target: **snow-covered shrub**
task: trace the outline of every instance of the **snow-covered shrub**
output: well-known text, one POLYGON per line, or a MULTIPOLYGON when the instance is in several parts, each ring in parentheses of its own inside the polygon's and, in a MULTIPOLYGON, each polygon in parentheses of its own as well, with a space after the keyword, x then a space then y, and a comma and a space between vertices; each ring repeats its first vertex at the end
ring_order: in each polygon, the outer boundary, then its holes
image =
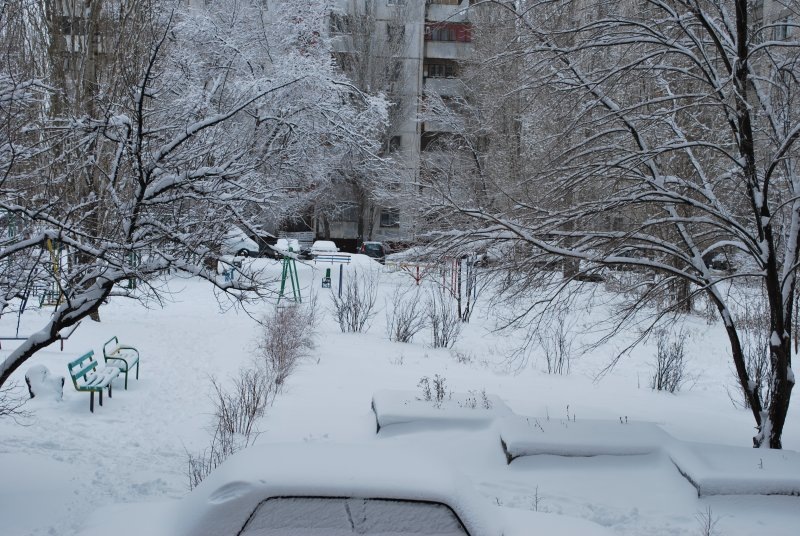
POLYGON ((341 297, 335 292, 331 293, 334 314, 342 332, 366 332, 369 328, 369 323, 376 313, 375 308, 380 272, 368 269, 360 271, 354 270, 352 274, 346 277, 341 290, 341 297))
POLYGON ((8 382, 0 387, 0 418, 9 417, 16 419, 29 416, 22 408, 27 401, 21 393, 17 385, 13 382, 8 382))
POLYGON ((233 379, 233 390, 226 390, 215 378, 211 379, 213 389, 212 400, 214 404, 214 431, 209 447, 199 454, 194 455, 187 452, 189 486, 190 490, 197 486, 208 474, 234 453, 241 449, 253 444, 258 435, 255 422, 264 415, 266 408, 274 399, 276 387, 262 368, 241 369, 238 378, 233 379))
POLYGON ((420 306, 420 298, 418 288, 414 293, 401 292, 401 288, 397 286, 391 299, 391 303, 387 303, 386 310, 386 328, 389 339, 396 342, 402 342, 406 343, 411 342, 413 336, 424 328, 426 323, 424 312, 420 306))
POLYGON ((657 349, 655 367, 651 380, 651 389, 673 393, 678 391, 686 380, 685 347, 686 334, 682 329, 675 335, 666 330, 660 330, 657 335, 657 349))
POLYGON ((567 320, 568 311, 561 309, 550 324, 542 329, 536 336, 545 358, 547 366, 547 372, 551 374, 569 374, 570 370, 572 355, 572 344, 573 340, 572 327, 567 320))
POLYGON ((299 304, 278 308, 272 313, 264 318, 262 322, 262 330, 257 341, 257 355, 259 359, 259 365, 268 381, 275 385, 275 390, 279 391, 285 380, 292 372, 302 358, 306 357, 315 346, 314 341, 314 331, 316 323, 315 312, 315 299, 307 306, 299 304))
POLYGON ((457 363, 465 365, 472 365, 475 361, 475 356, 471 352, 465 351, 455 351, 451 350, 451 354, 457 363))
POLYGON ((484 409, 491 409, 493 405, 484 388, 479 392, 475 390, 469 390, 466 397, 463 402, 458 402, 459 407, 471 409, 476 409, 480 407, 484 409))
POLYGON ((440 408, 445 399, 448 394, 446 390, 446 378, 436 374, 432 380, 427 376, 423 376, 418 383, 418 387, 421 389, 422 395, 422 400, 433 403, 434 407, 440 408))
MULTIPOLYGON (((772 396, 772 383, 774 375, 770 360, 770 316, 763 297, 759 295, 758 299, 745 300, 742 308, 736 316, 740 341, 745 360, 748 376, 755 387, 757 395, 763 407, 769 407, 772 396)), ((745 408, 749 407, 747 396, 742 396, 743 404, 745 408)))
POLYGON ((714 515, 711 507, 709 504, 704 511, 699 512, 695 515, 698 525, 698 534, 701 536, 719 536, 720 533, 717 527, 720 518, 714 515))
POLYGON ((263 415, 267 406, 274 399, 275 391, 274 385, 262 370, 256 369, 241 369, 239 377, 234 380, 234 387, 232 391, 225 390, 215 379, 211 379, 214 392, 215 416, 218 434, 224 439, 241 436, 248 445, 255 432, 255 421, 263 415))
POLYGON ((432 333, 432 348, 449 348, 453 346, 457 340, 461 332, 462 324, 457 311, 447 290, 441 287, 436 287, 430 290, 427 306, 428 325, 430 326, 432 333))
POLYGON ((417 386, 421 389, 422 395, 422 400, 427 401, 432 401, 432 391, 430 383, 430 379, 426 376, 423 376, 419 381, 417 386))

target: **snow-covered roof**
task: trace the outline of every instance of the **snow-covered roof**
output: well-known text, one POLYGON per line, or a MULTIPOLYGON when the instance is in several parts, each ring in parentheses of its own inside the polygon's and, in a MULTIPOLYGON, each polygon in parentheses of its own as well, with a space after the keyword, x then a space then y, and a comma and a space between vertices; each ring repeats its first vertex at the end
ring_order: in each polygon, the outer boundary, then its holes
POLYGON ((170 532, 173 536, 213 536, 237 533, 260 503, 267 498, 293 496, 387 498, 436 502, 449 506, 461 520, 472 536, 502 534, 502 527, 491 503, 477 494, 468 482, 448 465, 444 455, 435 455, 431 452, 377 443, 354 445, 327 443, 273 444, 248 448, 234 455, 210 475, 178 505, 170 532))

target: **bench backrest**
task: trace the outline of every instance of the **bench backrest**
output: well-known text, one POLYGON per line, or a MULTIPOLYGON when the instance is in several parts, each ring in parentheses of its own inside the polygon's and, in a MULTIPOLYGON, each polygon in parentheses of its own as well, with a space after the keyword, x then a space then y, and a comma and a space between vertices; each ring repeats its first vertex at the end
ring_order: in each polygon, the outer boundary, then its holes
POLYGON ((69 363, 68 368, 74 384, 77 389, 78 385, 78 379, 86 380, 85 376, 90 372, 94 371, 98 365, 97 361, 93 357, 94 353, 92 349, 80 357, 69 363))
POLYGON ((328 262, 332 263, 336 262, 345 264, 349 264, 351 260, 351 256, 344 254, 318 254, 314 256, 314 262, 328 262))
POLYGON ((103 346, 103 352, 104 356, 108 356, 109 355, 109 351, 113 351, 114 348, 119 345, 117 336, 112 336, 103 346), (110 344, 111 348, 109 349, 110 344), (112 344, 113 341, 113 346, 112 344))

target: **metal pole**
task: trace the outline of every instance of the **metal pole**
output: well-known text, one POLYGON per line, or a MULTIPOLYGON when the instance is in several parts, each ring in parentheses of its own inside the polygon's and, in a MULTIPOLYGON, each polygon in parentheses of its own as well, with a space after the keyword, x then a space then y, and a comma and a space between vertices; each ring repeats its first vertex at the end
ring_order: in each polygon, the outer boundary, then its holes
POLYGON ((338 295, 341 300, 342 295, 342 291, 343 271, 343 266, 344 265, 340 264, 339 282, 338 295))

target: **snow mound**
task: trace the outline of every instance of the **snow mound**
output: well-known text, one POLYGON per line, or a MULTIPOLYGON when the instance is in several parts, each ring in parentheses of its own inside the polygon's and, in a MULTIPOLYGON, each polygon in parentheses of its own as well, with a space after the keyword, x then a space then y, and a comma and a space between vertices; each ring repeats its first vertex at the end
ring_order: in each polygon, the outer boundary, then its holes
POLYGON ((479 392, 457 393, 448 394, 441 402, 423 399, 421 392, 396 390, 382 390, 374 393, 372 401, 372 409, 375 415, 378 431, 388 426, 402 424, 410 424, 425 425, 434 424, 438 427, 487 427, 498 418, 511 415, 511 411, 499 397, 479 392))
POLYGON ((521 456, 552 455, 568 457, 615 456, 631 456, 662 452, 668 456, 677 469, 697 490, 698 496, 715 495, 789 495, 800 496, 800 453, 788 450, 772 450, 686 442, 675 439, 654 423, 640 422, 580 420, 576 421, 535 419, 513 415, 499 422, 502 446, 509 464, 521 456))
POLYGON ((800 453, 789 450, 772 450, 674 441, 668 448, 671 459, 683 476, 693 484, 698 492, 698 496, 717 495, 787 495, 800 496, 800 453))
POLYGON ((614 455, 619 456, 648 454, 659 450, 664 443, 673 439, 655 423, 602 420, 548 420, 513 415, 499 423, 501 438, 509 463, 517 457, 536 455, 583 456, 614 455))

